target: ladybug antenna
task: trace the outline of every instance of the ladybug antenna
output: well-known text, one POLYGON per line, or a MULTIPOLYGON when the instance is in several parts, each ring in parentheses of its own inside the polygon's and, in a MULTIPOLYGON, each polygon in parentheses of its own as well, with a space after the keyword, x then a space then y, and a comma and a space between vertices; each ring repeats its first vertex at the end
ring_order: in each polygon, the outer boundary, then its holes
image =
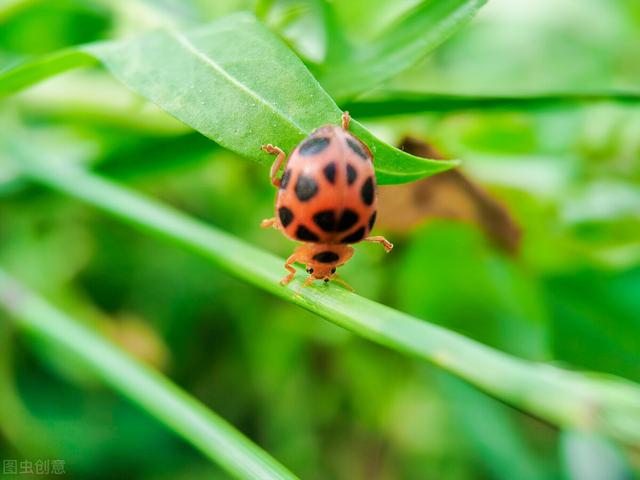
POLYGON ((355 292, 354 288, 352 287, 336 274, 333 278, 333 280, 343 286, 348 290, 351 292, 355 292))

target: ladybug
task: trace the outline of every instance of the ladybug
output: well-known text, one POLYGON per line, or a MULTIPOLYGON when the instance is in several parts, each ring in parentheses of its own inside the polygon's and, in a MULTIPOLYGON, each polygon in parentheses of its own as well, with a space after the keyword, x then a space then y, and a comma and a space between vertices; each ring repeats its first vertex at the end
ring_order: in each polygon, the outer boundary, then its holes
POLYGON ((318 128, 296 147, 286 163, 282 177, 277 176, 286 158, 286 153, 281 149, 270 144, 262 146, 263 151, 277 156, 270 170, 271 183, 278 188, 275 206, 276 217, 261 221, 262 228, 276 228, 295 241, 303 242, 286 261, 284 266, 290 272, 280 283, 286 286, 294 277, 296 271, 292 265, 296 262, 306 264, 306 270, 310 275, 302 286, 309 286, 316 279, 326 282, 335 279, 351 290, 345 282, 336 277, 336 269, 347 262, 354 254, 353 244, 363 241, 380 243, 388 253, 394 246, 382 236, 368 236, 376 221, 376 184, 372 153, 365 144, 349 132, 350 115, 344 111, 341 126, 327 125, 318 128))

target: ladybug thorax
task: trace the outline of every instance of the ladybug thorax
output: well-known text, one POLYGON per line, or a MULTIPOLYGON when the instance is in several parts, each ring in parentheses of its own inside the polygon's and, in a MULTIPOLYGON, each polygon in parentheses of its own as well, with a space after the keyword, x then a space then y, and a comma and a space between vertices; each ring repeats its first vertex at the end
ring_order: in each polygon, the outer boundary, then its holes
POLYGON ((276 200, 276 216, 284 233, 292 239, 308 243, 333 244, 348 244, 357 243, 367 236, 375 221, 376 213, 375 175, 372 155, 368 147, 353 135, 337 126, 327 125, 316 130, 297 146, 288 159, 276 200))

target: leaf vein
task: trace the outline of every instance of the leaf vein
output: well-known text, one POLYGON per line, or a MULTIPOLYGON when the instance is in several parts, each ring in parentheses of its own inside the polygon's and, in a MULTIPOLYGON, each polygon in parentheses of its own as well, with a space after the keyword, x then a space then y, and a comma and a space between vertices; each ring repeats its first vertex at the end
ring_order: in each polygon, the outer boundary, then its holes
POLYGON ((196 47, 185 35, 175 32, 175 37, 182 46, 215 70, 230 83, 247 94, 254 98, 281 117, 288 123, 294 127, 304 135, 308 133, 304 128, 288 116, 282 111, 269 102, 256 92, 243 83, 239 81, 229 73, 218 63, 196 47))

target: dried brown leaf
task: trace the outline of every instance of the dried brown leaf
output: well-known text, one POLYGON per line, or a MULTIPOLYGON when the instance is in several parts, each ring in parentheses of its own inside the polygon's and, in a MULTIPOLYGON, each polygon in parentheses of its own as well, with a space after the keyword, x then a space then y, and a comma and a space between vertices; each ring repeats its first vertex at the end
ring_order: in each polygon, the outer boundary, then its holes
MULTIPOLYGON (((521 238, 521 231, 506 206, 458 169, 454 169, 408 184, 379 187, 378 223, 382 228, 398 232, 407 231, 429 220, 438 219, 448 219, 461 221, 477 225, 495 246, 509 253, 517 253, 521 238)), ((446 159, 443 155, 428 143, 407 136, 401 143, 400 148, 413 155, 435 159, 446 159)))

